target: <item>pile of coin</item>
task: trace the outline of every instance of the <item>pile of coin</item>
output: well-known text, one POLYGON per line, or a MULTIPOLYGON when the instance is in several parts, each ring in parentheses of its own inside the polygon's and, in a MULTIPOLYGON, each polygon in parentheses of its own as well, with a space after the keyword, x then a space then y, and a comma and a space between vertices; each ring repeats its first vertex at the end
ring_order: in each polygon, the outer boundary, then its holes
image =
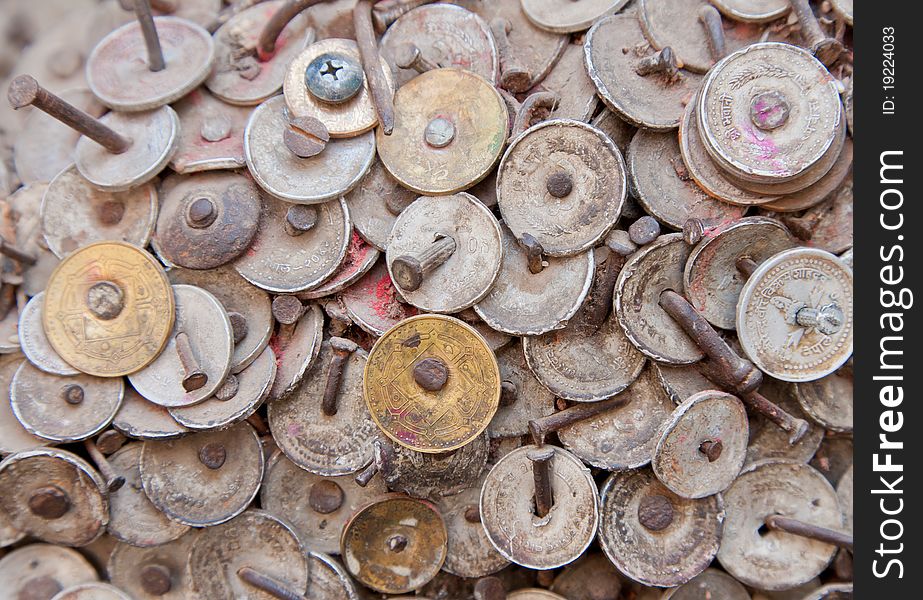
POLYGON ((350 0, 4 0, 0 8, 19 27, 4 39, 0 67, 9 101, 0 117, 0 433, 0 596, 29 600, 196 599, 667 600, 808 600, 852 597, 852 1, 790 0, 350 0))

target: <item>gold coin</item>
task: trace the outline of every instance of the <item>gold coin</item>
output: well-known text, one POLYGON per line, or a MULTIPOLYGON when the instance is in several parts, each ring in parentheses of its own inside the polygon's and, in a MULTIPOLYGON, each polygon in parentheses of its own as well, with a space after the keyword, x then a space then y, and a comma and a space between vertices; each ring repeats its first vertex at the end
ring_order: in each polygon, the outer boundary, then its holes
POLYGON ((387 137, 379 127, 377 138, 379 156, 390 174, 404 186, 421 194, 438 195, 452 194, 470 187, 485 177, 500 158, 507 136, 508 114, 505 102, 495 88, 482 77, 463 69, 445 68, 425 72, 400 87, 394 97, 395 121, 393 133, 387 137))
POLYGON ((438 315, 420 315, 400 322, 385 333, 372 348, 365 369, 363 392, 372 418, 387 436, 402 446, 421 452, 440 453, 460 448, 478 436, 487 426, 498 408, 500 395, 500 377, 497 361, 488 344, 475 329, 455 318, 438 315))
POLYGON ((115 377, 130 374, 146 366, 158 356, 166 343, 174 322, 174 298, 168 279, 157 261, 145 251, 125 242, 99 242, 81 248, 62 261, 51 275, 46 291, 42 317, 45 331, 51 345, 68 364, 86 373, 103 377, 115 377))

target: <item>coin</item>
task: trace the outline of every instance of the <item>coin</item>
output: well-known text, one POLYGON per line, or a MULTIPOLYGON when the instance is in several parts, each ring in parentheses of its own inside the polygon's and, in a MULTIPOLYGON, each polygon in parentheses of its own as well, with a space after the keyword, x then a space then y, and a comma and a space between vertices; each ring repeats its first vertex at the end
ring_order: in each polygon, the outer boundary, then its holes
POLYGON ((623 585, 621 577, 610 561, 599 551, 586 553, 569 565, 565 566, 561 573, 556 576, 551 587, 551 591, 571 600, 618 600, 623 585))
MULTIPOLYGON (((815 455, 824 437, 823 428, 809 422, 809 427, 800 440, 792 445, 789 434, 761 415, 750 414, 750 437, 747 453, 747 464, 769 459, 784 459, 795 462, 806 463, 815 455)), ((765 376, 758 392, 794 418, 799 419, 808 419, 798 402, 794 385, 776 380, 765 376)))
POLYGON ((146 252, 124 242, 97 242, 77 250, 60 263, 49 280, 43 310, 43 323, 50 344, 66 362, 88 374, 112 377, 133 373, 146 366, 158 356, 167 341, 174 319, 173 293, 159 264, 146 252), (109 318, 116 307, 121 309, 114 317, 109 318))
POLYGON ((833 194, 824 202, 808 210, 802 217, 810 223, 816 223, 810 230, 810 238, 806 241, 806 245, 828 251, 834 254, 840 254, 853 247, 853 220, 854 192, 852 178, 849 178, 840 189, 833 194))
POLYGON ((725 16, 739 21, 757 23, 765 23, 778 19, 789 12, 791 5, 785 0, 714 0, 713 5, 721 11, 725 16))
POLYGON ((112 425, 117 431, 131 438, 160 440, 177 438, 188 432, 187 428, 175 422, 166 408, 155 404, 147 400, 130 387, 126 387, 121 408, 113 418, 112 425))
POLYGON ((81 458, 69 452, 52 448, 39 448, 10 454, 0 464, 0 510, 5 511, 16 528, 44 542, 69 546, 85 546, 103 533, 109 518, 106 484, 95 470, 81 458))
POLYGON ((20 313, 18 327, 18 335, 23 353, 35 367, 48 373, 59 375, 75 375, 79 372, 64 361, 51 346, 45 334, 42 322, 42 310, 44 299, 44 292, 40 292, 29 301, 20 313))
MULTIPOLYGON (((0 510, 0 548, 5 548, 14 544, 22 540, 26 535, 25 533, 20 531, 14 527, 9 517, 4 511, 0 510)), ((0 581, 2 581, 2 576, 0 576, 0 581)), ((0 573, 2 573, 2 569, 0 569, 0 573)))
POLYGON ((604 553, 623 574, 643 584, 661 587, 672 587, 686 582, 704 570, 713 560, 721 545, 724 508, 720 494, 696 500, 680 498, 663 486, 649 469, 613 473, 605 482, 600 492, 601 502, 599 536, 600 545, 604 553))
POLYGON ((48 278, 60 260, 47 249, 42 230, 40 213, 41 201, 48 184, 34 184, 20 187, 17 191, 6 198, 6 202, 9 206, 14 220, 13 226, 18 248, 37 258, 34 265, 22 265, 22 282, 20 287, 27 296, 34 296, 43 291, 47 285, 48 278))
POLYGON ((575 3, 568 0, 522 0, 522 9, 526 16, 537 26, 548 31, 563 33, 571 33, 585 30, 601 18, 619 11, 627 4, 627 0, 591 0, 587 2, 575 3))
POLYGON ((820 424, 826 429, 833 431, 853 431, 853 377, 852 373, 842 369, 816 381, 795 384, 795 395, 803 410, 809 415, 811 419, 820 424))
POLYGON ((358 281, 343 292, 340 299, 350 319, 362 329, 373 336, 378 337, 401 321, 418 313, 417 308, 399 300, 398 292, 392 281, 385 261, 380 261, 358 281))
POLYGON ((717 569, 709 568, 679 587, 665 591, 664 600, 694 600, 702 598, 720 598, 724 600, 750 600, 750 595, 745 587, 732 577, 717 569))
POLYGON ((853 322, 852 271, 834 256, 822 250, 795 248, 777 254, 765 262, 753 273, 741 292, 737 310, 737 327, 740 343, 750 359, 764 372, 778 379, 798 382, 816 380, 836 370, 852 355, 853 322))
POLYGON ((441 497, 451 495, 474 485, 482 474, 487 463, 489 446, 486 432, 455 451, 439 454, 419 452, 396 445, 388 445, 382 462, 381 475, 390 490, 402 492, 414 497, 436 501, 441 497))
POLYGON ((853 482, 853 466, 851 465, 842 476, 837 484, 836 491, 839 505, 843 514, 845 529, 851 536, 853 533, 854 525, 853 502, 854 483, 853 482))
MULTIPOLYGON (((711 51, 705 27, 699 22, 696 16, 701 8, 709 4, 708 0, 641 0, 638 11, 640 23, 646 37, 654 48, 659 50, 669 46, 675 55, 678 63, 682 64, 684 68, 697 73, 705 73, 714 65, 715 59, 711 51)), ((726 45, 729 40, 725 37, 726 45)))
POLYGON ((33 592, 43 593, 47 599, 57 591, 74 585, 96 581, 99 576, 91 564, 77 550, 50 544, 32 543, 16 549, 0 559, 0 582, 3 582, 5 594, 12 598, 31 599, 33 592))
POLYGON ((807 465, 780 461, 764 461, 747 467, 724 494, 726 516, 723 540, 717 556, 722 567, 742 583, 762 589, 777 590, 790 588, 804 583, 820 574, 830 563, 836 552, 836 547, 822 542, 780 531, 767 530, 763 522, 769 515, 782 515, 800 520, 813 525, 839 530, 843 528, 843 518, 839 508, 835 491, 822 475, 807 465))
POLYGON ((323 333, 324 320, 323 312, 318 305, 312 304, 305 308, 305 313, 295 325, 294 331, 288 336, 278 335, 270 339, 270 345, 276 357, 277 367, 276 376, 270 391, 269 400, 277 400, 291 393, 303 379, 304 374, 319 354, 323 333))
POLYGON ((834 486, 853 464, 854 453, 853 440, 851 436, 830 435, 824 437, 822 443, 815 453, 809 464, 824 476, 834 486))
POLYGON ((515 343, 496 351, 500 373, 502 390, 501 395, 501 404, 489 425, 487 431, 491 438, 502 437, 521 436, 528 433, 528 422, 533 419, 549 415, 554 412, 554 394, 539 383, 527 364, 521 344, 515 343))
POLYGON ((575 121, 553 119, 535 125, 511 142, 499 166, 497 188, 498 204, 505 223, 516 238, 521 239, 526 234, 533 236, 548 256, 568 256, 582 252, 592 247, 610 230, 619 217, 627 194, 625 164, 620 152, 606 135, 592 126, 575 121))
POLYGON ((460 448, 483 432, 497 410, 500 394, 500 376, 495 356, 481 336, 469 326, 454 318, 435 315, 421 315, 406 319, 384 334, 375 344, 370 352, 364 375, 363 392, 373 419, 387 436, 405 447, 422 452, 439 453, 460 448), (415 379, 415 371, 420 363, 440 365, 448 372, 444 387, 435 391, 426 390, 415 379))
POLYGON ((346 525, 341 538, 341 554, 346 568, 352 576, 365 586, 382 593, 401 594, 419 588, 434 577, 445 560, 447 537, 446 527, 438 511, 430 503, 395 495, 370 504, 356 512, 346 525))
POLYGON ((488 81, 468 71, 455 68, 446 68, 425 72, 400 87, 394 97, 395 121, 393 135, 387 136, 379 129, 377 135, 379 157, 391 175, 402 185, 421 194, 443 195, 452 194, 476 184, 490 172, 502 153, 507 134, 508 116, 506 105, 499 93, 488 81))
POLYGON ((109 558, 107 570, 111 581, 130 594, 137 600, 186 600, 191 593, 191 577, 186 568, 191 547, 198 535, 198 530, 193 530, 179 538, 153 547, 141 548, 122 543, 116 545, 109 558), (165 593, 161 593, 165 587, 170 587, 165 593))
POLYGON ((469 578, 486 576, 495 573, 508 565, 509 561, 497 552, 490 543, 481 524, 479 512, 479 501, 481 485, 474 485, 457 494, 450 495, 439 500, 438 508, 445 522, 447 533, 447 552, 443 570, 457 576, 469 578))
POLYGON ((540 588, 525 588, 521 589, 518 589, 507 595, 507 600, 565 600, 565 598, 547 590, 540 588))
POLYGON ((478 302, 490 291, 499 274, 503 251, 499 224, 491 212, 472 195, 459 193, 449 197, 420 197, 400 213, 389 237, 386 258, 392 279, 405 301, 424 311, 446 313, 458 312, 478 302), (409 257, 414 260, 439 240, 448 237, 454 242, 454 251, 445 261, 428 273, 424 272, 422 280, 417 289, 403 289, 395 272, 397 260, 409 257))
POLYGON ((415 193, 401 186, 387 171, 379 159, 372 164, 369 171, 359 184, 345 196, 355 228, 365 241, 381 251, 387 250, 387 241, 398 214, 417 197, 415 193))
POLYGON ((177 440, 145 441, 141 456, 140 471, 144 492, 155 506, 172 520, 194 527, 207 527, 227 522, 243 512, 256 496, 264 470, 264 462, 262 445, 257 434, 248 423, 239 423, 225 430, 195 433, 177 440))
POLYGON ((117 588, 105 583, 94 582, 81 584, 65 589, 53 596, 51 600, 132 600, 132 598, 117 588))
POLYGON ((686 365, 676 366, 653 362, 652 366, 659 382, 667 394, 677 406, 696 393, 714 389, 715 385, 702 374, 696 365, 686 365))
MULTIPOLYGON (((817 182, 800 191, 786 195, 780 199, 762 204, 760 208, 778 212, 795 212, 810 208, 821 203, 833 193, 845 186, 852 173, 853 161, 853 141, 848 137, 844 143, 843 148, 835 162, 828 172, 817 182)), ((850 231, 849 238, 853 237, 850 231)))
POLYGON ((335 272, 319 286, 311 290, 299 293, 298 297, 304 300, 310 300, 330 296, 340 292, 349 287, 358 280, 373 267, 380 255, 379 251, 366 242, 357 232, 353 231, 351 236, 350 243, 343 261, 335 272))
POLYGON ((243 134, 251 112, 249 108, 230 105, 217 99, 202 88, 193 91, 174 104, 180 123, 178 148, 170 163, 170 168, 178 173, 184 174, 205 171, 242 168, 246 165, 243 144, 243 134))

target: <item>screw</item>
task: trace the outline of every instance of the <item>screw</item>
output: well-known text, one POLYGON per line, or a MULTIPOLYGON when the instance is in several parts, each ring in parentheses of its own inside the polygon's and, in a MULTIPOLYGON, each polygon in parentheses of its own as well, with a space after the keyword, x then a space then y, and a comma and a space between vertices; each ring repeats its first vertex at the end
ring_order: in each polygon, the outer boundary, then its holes
POLYGON ((573 179, 569 173, 562 171, 554 171, 546 180, 546 189, 550 195, 556 198, 563 198, 569 195, 573 189, 573 179))
POLYGON ((453 123, 445 117, 436 117, 429 122, 424 131, 424 139, 427 144, 434 148, 442 148, 448 145, 453 141, 456 134, 456 129, 453 123))
POLYGON ((199 449, 198 454, 199 461, 210 470, 216 470, 221 468, 225 463, 227 456, 227 450, 223 444, 217 442, 213 442, 204 445, 199 449))
POLYGON ((103 320, 110 320, 116 318, 122 311, 124 307, 124 295, 119 285, 109 281, 99 281, 91 286, 87 293, 87 304, 88 308, 93 315, 103 320))
POLYGON ((723 450, 723 445, 721 441, 706 440, 701 443, 699 447, 699 451, 706 456, 709 462, 713 462, 719 459, 723 450))
POLYGON ((669 76, 674 76, 682 65, 673 52, 671 47, 667 46, 651 55, 640 59, 635 69, 637 74, 645 77, 654 74, 663 73, 669 76))
POLYGON ((598 402, 577 404, 553 414, 528 421, 528 427, 534 444, 540 446, 544 444, 546 436, 551 433, 578 422, 583 421, 613 409, 619 408, 629 403, 629 398, 626 394, 598 402))
POLYGON ((108 456, 116 452, 124 445, 127 440, 126 436, 115 430, 109 429, 100 434, 96 441, 96 446, 104 455, 108 456))
POLYGON ((376 37, 373 27, 372 18, 372 3, 367 0, 361 0, 355 4, 353 12, 354 27, 362 68, 369 85, 370 94, 384 135, 391 135, 394 125, 394 118, 393 93, 387 83, 381 63, 376 37))
POLYGON ((419 386, 428 391, 440 391, 446 385, 449 374, 448 368, 442 360, 437 358, 426 358, 414 364, 413 375, 415 381, 419 386))
POLYGON ((791 0, 792 9, 800 26, 803 39, 811 53, 826 66, 832 65, 845 50, 843 44, 837 40, 829 37, 824 34, 809 4, 809 0, 791 0))
POLYGON ((287 234, 293 237, 296 237, 312 229, 315 225, 317 221, 317 210, 314 206, 297 204, 291 206, 286 213, 286 219, 283 226, 287 234))
POLYGON ((499 403, 501 407, 506 407, 511 406, 518 400, 518 389, 516 385, 509 381, 501 381, 501 394, 499 403))
POLYGON ((84 446, 86 450, 102 475, 106 479, 108 492, 113 494, 125 484, 125 478, 117 473, 91 438, 84 440, 84 446))
POLYGON ((387 1, 377 3, 371 13, 371 20, 374 22, 375 28, 379 33, 383 33, 389 26, 401 16, 413 9, 423 5, 437 1, 435 0, 398 0, 389 2, 387 1))
POLYGON ((188 336, 185 332, 178 332, 174 339, 177 353, 182 366, 183 374, 182 384, 185 392, 191 392, 199 389, 206 385, 208 381, 208 376, 202 369, 197 361, 188 336))
POLYGON ((239 391, 240 383, 238 377, 231 373, 214 394, 214 398, 220 401, 225 402, 234 398, 239 391))
POLYGON ((103 146, 110 152, 116 154, 125 152, 133 143, 130 139, 119 134, 98 120, 68 103, 40 86, 34 78, 28 75, 22 75, 15 78, 11 83, 8 90, 8 100, 14 109, 33 106, 103 146))
POLYGON ((638 219, 629 226, 628 231, 630 241, 639 246, 648 244, 658 238, 661 232, 660 225, 654 217, 648 215, 638 219))
POLYGON ((84 389, 80 385, 74 384, 68 384, 63 387, 61 391, 61 395, 65 402, 70 405, 79 405, 84 401, 85 397, 84 389))
POLYGON ((524 233, 517 241, 521 248, 526 252, 529 271, 533 274, 539 274, 548 265, 547 261, 543 260, 544 250, 542 245, 530 233, 524 233))
POLYGON ((698 18, 705 29, 710 51, 714 60, 717 61, 724 57, 726 53, 726 46, 721 15, 715 7, 709 4, 701 6, 698 12, 698 18))
POLYGON ((70 507, 70 503, 68 495, 62 490, 56 486, 53 485, 39 488, 33 491, 29 498, 28 503, 29 508, 33 515, 50 520, 58 519, 68 512, 70 507))
POLYGON ((463 515, 466 522, 473 524, 477 524, 481 523, 481 518, 478 504, 470 504, 465 510, 463 515))
POLYGON ((228 315, 232 327, 234 343, 238 344, 245 339, 248 333, 248 326, 245 315, 231 310, 228 315))
POLYGON ((418 46, 410 42, 401 44, 396 48, 394 56, 395 65, 402 69, 413 69, 419 73, 423 73, 440 67, 436 64, 426 59, 422 54, 418 46))
POLYGON ((297 323, 306 310, 304 306, 298 298, 294 296, 283 295, 274 297, 271 307, 272 313, 276 321, 280 324, 278 334, 283 339, 290 339, 297 323))
POLYGON ((519 62, 509 41, 508 35, 512 27, 511 23, 505 18, 495 18, 490 23, 490 29, 496 42, 501 68, 501 74, 499 83, 502 88, 514 93, 521 93, 527 91, 532 86, 532 75, 519 62))
POLYGON ((172 580, 170 572, 168 568, 157 563, 146 565, 140 570, 139 577, 141 588, 148 594, 155 596, 161 596, 167 594, 172 588, 172 580))
POLYGON ((249 567, 244 566, 238 569, 237 573, 241 580, 253 587, 265 592, 271 596, 280 600, 308 600, 305 596, 290 589, 287 584, 257 571, 249 567))
POLYGON ((529 128, 534 125, 549 118, 559 101, 559 96, 555 92, 545 91, 541 91, 529 95, 522 103, 515 117, 510 135, 510 139, 516 138, 529 128))
POLYGON ((750 106, 750 119, 759 129, 770 131, 783 126, 788 120, 790 113, 790 106, 783 94, 777 91, 768 91, 757 94, 752 98, 750 106))
POLYGON ((148 67, 150 71, 155 72, 163 70, 166 66, 155 24, 151 11, 150 0, 134 0, 134 8, 147 49, 148 57, 148 67))
POLYGON ((36 264, 37 260, 34 256, 12 245, 0 234, 0 254, 12 259, 22 264, 30 266, 36 264))
POLYGON ((292 153, 301 158, 308 158, 316 155, 323 151, 330 139, 329 131, 321 121, 313 117, 308 116, 304 117, 289 117, 289 126, 283 131, 283 142, 292 153))
POLYGON ((187 206, 185 218, 188 226, 197 229, 204 229, 211 225, 216 219, 218 215, 217 207, 212 199, 205 197, 197 197, 187 206))
POLYGON ((550 511, 553 504, 552 473, 552 461, 554 454, 554 447, 546 446, 529 451, 526 456, 532 464, 534 487, 535 515, 543 519, 550 511))
POLYGON ((420 288, 426 275, 449 259, 455 251, 457 242, 449 235, 439 235, 432 244, 415 256, 405 255, 397 257, 391 264, 391 272, 395 282, 402 291, 413 292, 420 288))
POLYGON ((308 504, 315 511, 322 514, 329 514, 337 510, 342 506, 344 498, 344 493, 341 487, 334 481, 328 479, 324 479, 313 484, 309 493, 308 504))
POLYGON ((490 576, 479 579, 474 587, 473 594, 475 600, 505 600, 507 596, 505 587, 500 579, 494 576, 490 576))
POLYGON ((640 523, 647 529, 651 531, 661 531, 667 528, 673 522, 674 516, 674 510, 672 502, 665 495, 655 494, 647 496, 641 500, 638 507, 637 514, 640 523))
POLYGON ((354 97, 363 88, 364 78, 362 68, 351 56, 335 53, 324 53, 310 62, 305 71, 305 83, 309 92, 321 101, 332 104, 340 104, 354 97))
POLYGON ((344 367, 351 354, 358 349, 358 345, 353 341, 340 337, 331 337, 330 342, 333 355, 328 371, 322 401, 322 411, 325 416, 334 416, 337 412, 337 398, 342 378, 344 367))
POLYGON ((778 515, 771 515, 765 519, 765 524, 769 529, 781 531, 795 535, 812 539, 853 551, 853 536, 842 532, 807 523, 796 519, 778 515))

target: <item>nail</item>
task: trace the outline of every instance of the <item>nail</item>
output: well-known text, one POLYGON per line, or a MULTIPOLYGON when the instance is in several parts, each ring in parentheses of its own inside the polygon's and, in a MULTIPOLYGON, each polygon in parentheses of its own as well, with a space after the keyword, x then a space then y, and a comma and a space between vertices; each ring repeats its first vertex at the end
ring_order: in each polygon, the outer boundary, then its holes
POLYGON ((669 526, 674 521, 674 510, 672 502, 666 496, 659 494, 652 494, 643 498, 638 505, 637 514, 639 522, 647 529, 651 531, 661 531, 669 526))
POLYGON ((0 254, 12 259, 22 264, 30 266, 36 264, 37 260, 34 256, 12 245, 2 236, 0 236, 0 254))
POLYGON ((720 221, 716 219, 689 218, 685 222, 683 228, 683 238, 686 244, 691 245, 696 245, 709 233, 720 225, 720 221))
POLYGON ((749 109, 750 121, 758 128, 765 131, 771 131, 784 125, 789 119, 791 108, 786 96, 778 91, 771 90, 759 93, 752 97, 749 109))
POLYGON ((723 443, 719 440, 715 441, 707 440, 701 443, 699 447, 699 451, 706 456, 709 462, 713 462, 719 459, 723 450, 723 443))
POLYGON ((735 262, 736 267, 740 273, 748 279, 758 267, 758 264, 750 258, 745 256, 740 256, 735 262))
POLYGON ((532 75, 520 63, 508 39, 508 35, 511 30, 511 24, 506 18, 496 18, 490 21, 490 28, 497 46, 501 71, 499 82, 500 87, 515 93, 521 93, 526 91, 531 87, 532 75))
POLYGON ((826 66, 832 65, 843 52, 844 48, 843 44, 837 40, 829 37, 824 34, 811 8, 808 0, 791 0, 792 9, 800 26, 803 40, 814 56, 826 66))
POLYGON ((450 236, 446 235, 439 237, 429 246, 416 255, 404 255, 396 258, 391 265, 391 270, 395 283, 403 290, 413 292, 420 288, 426 275, 449 259, 456 250, 456 241, 450 236))
POLYGON ((515 138, 534 125, 549 118, 554 109, 558 105, 559 97, 557 93, 549 91, 541 91, 529 95, 522 103, 518 112, 516 115, 510 135, 510 139, 515 138))
POLYGON ((201 368, 196 358, 187 334, 184 332, 178 332, 174 338, 176 351, 180 361, 183 372, 182 386, 186 392, 191 392, 199 389, 206 385, 208 381, 208 376, 201 368))
POLYGON ((246 420, 260 436, 270 435, 270 429, 265 421, 259 413, 254 413, 250 416, 246 420))
POLYGON ((280 600, 308 600, 305 596, 290 589, 287 584, 257 571, 247 566, 239 568, 237 573, 241 580, 253 587, 265 592, 271 596, 280 600))
POLYGON ((412 43, 403 43, 396 49, 394 59, 396 66, 403 69, 412 69, 420 73, 422 73, 439 68, 437 64, 433 63, 425 58, 418 47, 412 43))
POLYGON ((274 318, 279 324, 278 336, 282 339, 286 340, 291 338, 298 321, 305 312, 306 308, 296 296, 282 295, 274 298, 272 302, 271 309, 274 318))
POLYGON ((724 57, 726 53, 726 46, 723 25, 721 15, 715 7, 709 4, 701 6, 698 12, 698 18, 705 29, 710 51, 713 59, 717 61, 724 57))
POLYGON ((481 523, 481 518, 478 504, 470 504, 465 510, 463 515, 466 521, 467 522, 473 524, 481 523))
POLYGON ((474 587, 473 594, 475 600, 505 600, 507 596, 505 587, 500 579, 494 576, 490 576, 479 579, 474 587))
POLYGON ((125 482, 125 478, 116 472, 92 439, 85 439, 84 446, 93 461, 102 475, 106 480, 109 493, 114 493, 123 486, 125 482))
POLYGON ((159 38, 151 11, 150 0, 134 0, 134 9, 146 44, 148 56, 148 67, 150 71, 155 72, 161 71, 166 67, 159 38))
POLYGON ((308 502, 309 506, 315 511, 321 514, 329 514, 337 510, 342 506, 344 498, 344 493, 341 487, 335 482, 328 479, 324 479, 312 485, 309 493, 308 502))
POLYGON ((333 337, 344 337, 352 325, 352 321, 345 309, 339 301, 335 299, 327 299, 322 306, 326 315, 329 319, 328 326, 328 332, 333 337))
POLYGON ((654 217, 648 215, 638 219, 629 226, 628 231, 630 240, 636 245, 641 246, 648 244, 659 237, 661 230, 660 225, 654 217))
POLYGON ((680 64, 675 55, 671 47, 667 46, 651 55, 640 59, 635 68, 636 73, 641 76, 648 76, 654 74, 663 73, 669 76, 675 75, 680 67, 680 64))
POLYGON ((201 447, 198 452, 198 457, 201 463, 209 469, 214 470, 220 469, 225 463, 227 456, 227 450, 223 444, 216 442, 212 442, 201 447))
POLYGON ((145 565, 140 571, 139 576, 141 588, 148 594, 155 596, 161 596, 167 594, 172 588, 172 578, 169 569, 161 564, 154 564, 145 565))
POLYGON ((605 258, 603 269, 596 272, 589 291, 582 307, 576 318, 576 323, 588 335, 599 330, 610 316, 612 311, 612 298, 618 276, 625 262, 625 257, 616 253, 611 253, 605 258))
POLYGON ((549 264, 543 260, 544 250, 541 244, 530 233, 523 233, 522 237, 517 240, 518 243, 526 253, 527 257, 529 271, 533 274, 538 274, 549 264))
POLYGON ((424 131, 424 141, 430 146, 434 148, 442 148, 447 146, 455 139, 456 133, 456 129, 454 123, 449 119, 442 117, 434 117, 427 125, 424 131))
POLYGON ((123 434, 113 429, 109 429, 100 434, 96 441, 97 448, 106 456, 112 455, 122 447, 126 443, 127 439, 123 434))
POLYGON ((323 151, 330 139, 329 131, 321 121, 314 117, 307 116, 303 117, 289 117, 289 126, 283 131, 283 141, 289 151, 301 158, 308 158, 316 155, 323 151))
POLYGON ((546 436, 572 424, 586 420, 613 409, 622 407, 630 401, 628 394, 616 396, 599 402, 577 404, 553 414, 528 421, 528 427, 534 444, 540 446, 544 444, 546 436))
POLYGON ((28 502, 29 510, 36 516, 51 520, 58 519, 68 512, 70 508, 70 503, 68 495, 62 490, 56 486, 51 485, 34 490, 30 496, 28 502))
POLYGON ((442 360, 437 358, 426 358, 414 364, 413 375, 415 381, 419 386, 428 391, 439 391, 445 387, 449 374, 448 368, 442 360))
POLYGON ((507 407, 513 405, 516 401, 518 397, 518 391, 517 387, 514 383, 507 381, 501 381, 501 394, 499 403, 501 407, 507 407))
POLYGON ((211 225, 216 219, 218 215, 218 211, 214 201, 210 198, 204 197, 200 197, 193 200, 186 209, 185 220, 188 226, 195 229, 204 229, 211 225))
POLYGON ((258 61, 265 62, 270 60, 275 52, 275 46, 279 37, 289 22, 310 6, 326 1, 327 0, 290 0, 276 11, 263 28, 258 39, 256 49, 258 61))
POLYGON ((527 456, 532 464, 534 487, 535 515, 543 519, 550 511, 553 504, 552 475, 552 461, 554 454, 554 447, 546 446, 528 451, 527 456))
POLYGON ((231 310, 228 315, 232 327, 233 337, 235 345, 241 343, 246 337, 248 333, 248 326, 246 318, 243 314, 231 310))
POLYGON ((113 282, 107 281, 98 281, 89 288, 86 299, 88 308, 93 315, 102 320, 110 320, 115 318, 120 314, 124 307, 124 295, 119 285, 113 282))
POLYGON ((84 400, 85 394, 83 389, 80 385, 74 384, 64 385, 61 391, 61 396, 67 404, 76 406, 81 404, 84 400))
POLYGON ((380 472, 388 458, 387 451, 383 443, 379 440, 373 441, 373 461, 364 469, 355 476, 355 482, 361 487, 366 487, 373 477, 380 472))
POLYGON ((117 154, 124 152, 132 145, 131 140, 119 134, 98 120, 73 106, 40 86, 34 78, 28 75, 22 75, 15 78, 11 83, 8 90, 8 100, 15 110, 27 106, 34 106, 38 109, 105 147, 109 152, 117 154))
POLYGON ((802 241, 807 241, 811 239, 815 228, 822 218, 823 211, 809 212, 800 217, 786 216, 784 215, 779 218, 790 231, 802 241))
POLYGON ((382 33, 401 16, 413 9, 423 5, 437 1, 435 0, 402 0, 404 1, 382 2, 378 2, 372 11, 371 18, 378 33, 382 33))
POLYGON ((394 117, 393 94, 387 83, 381 64, 380 55, 372 22, 372 3, 368 0, 359 0, 353 11, 353 16, 356 38, 362 65, 382 131, 386 135, 391 135, 394 125, 394 117))
POLYGON ((286 213, 286 219, 283 226, 287 234, 293 237, 296 237, 310 230, 316 225, 317 219, 317 211, 316 207, 309 205, 296 204, 291 206, 286 213))
POLYGON ((559 199, 566 197, 573 191, 573 180, 571 174, 561 170, 552 173, 546 180, 546 191, 552 196, 559 199))
POLYGON ((853 536, 845 533, 811 524, 795 519, 779 515, 770 515, 765 521, 767 527, 772 530, 776 530, 819 541, 852 551, 853 551, 853 536))
POLYGON ((328 371, 322 401, 322 413, 327 416, 334 416, 337 412, 337 399, 345 365, 352 353, 358 349, 358 345, 353 341, 340 337, 331 337, 330 342, 333 355, 328 371))
POLYGON ((125 211, 125 206, 124 202, 117 200, 108 200, 98 205, 96 209, 97 216, 102 223, 109 226, 113 226, 119 224, 124 217, 125 211))

